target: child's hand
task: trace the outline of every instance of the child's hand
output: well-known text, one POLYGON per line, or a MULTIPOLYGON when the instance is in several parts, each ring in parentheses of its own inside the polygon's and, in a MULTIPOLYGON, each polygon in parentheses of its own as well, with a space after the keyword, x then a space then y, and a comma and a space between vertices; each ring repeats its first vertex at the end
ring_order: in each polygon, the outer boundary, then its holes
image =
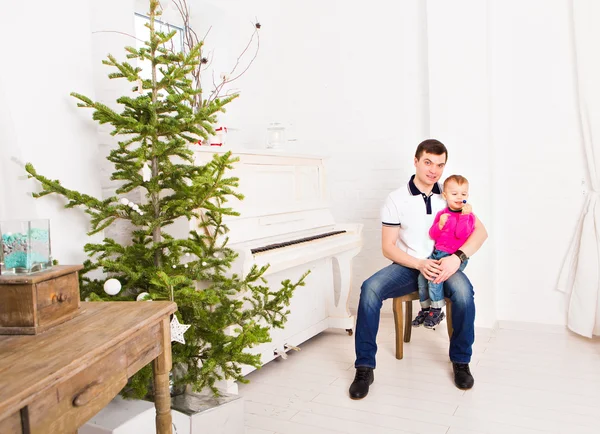
POLYGON ((472 206, 468 203, 464 205, 462 209, 462 215, 469 214, 472 212, 472 206))
POLYGON ((439 229, 442 230, 449 217, 449 215, 447 214, 443 214, 440 216, 439 223, 439 229))

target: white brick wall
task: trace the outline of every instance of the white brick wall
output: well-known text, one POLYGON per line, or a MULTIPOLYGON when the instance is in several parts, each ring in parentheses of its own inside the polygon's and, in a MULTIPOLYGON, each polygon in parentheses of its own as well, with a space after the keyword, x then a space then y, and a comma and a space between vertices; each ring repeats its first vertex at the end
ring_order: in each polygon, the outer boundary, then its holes
MULTIPOLYGON (((353 262, 352 293, 350 299, 350 306, 353 310, 357 307, 361 283, 378 270, 390 263, 381 253, 381 229, 380 208, 387 195, 392 191, 406 183, 411 174, 410 165, 414 151, 407 146, 405 154, 390 158, 390 154, 379 151, 371 153, 367 150, 349 152, 342 150, 331 153, 327 164, 332 210, 335 220, 340 223, 360 223, 364 224, 363 235, 363 248, 353 262)), ((391 304, 387 302, 385 309, 389 312, 391 304)))

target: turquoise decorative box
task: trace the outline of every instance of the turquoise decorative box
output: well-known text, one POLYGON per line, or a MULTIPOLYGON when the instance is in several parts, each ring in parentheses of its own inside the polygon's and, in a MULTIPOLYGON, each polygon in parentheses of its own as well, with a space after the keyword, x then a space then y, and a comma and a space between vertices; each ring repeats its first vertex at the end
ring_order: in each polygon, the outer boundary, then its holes
POLYGON ((0 253, 0 274, 27 274, 45 270, 52 267, 51 247, 50 238, 50 223, 48 219, 38 219, 36 220, 18 220, 4 221, 0 222, 0 235, 2 246, 0 253))

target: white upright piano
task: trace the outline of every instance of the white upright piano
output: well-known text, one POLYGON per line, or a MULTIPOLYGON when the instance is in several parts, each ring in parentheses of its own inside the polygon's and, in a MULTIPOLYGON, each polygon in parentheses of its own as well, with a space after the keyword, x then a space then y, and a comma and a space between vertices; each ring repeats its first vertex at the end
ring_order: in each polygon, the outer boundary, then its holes
MULTIPOLYGON (((289 307, 290 313, 283 329, 271 329, 271 341, 251 349, 252 354, 260 354, 263 365, 277 357, 286 357, 286 352, 326 329, 337 328, 345 330, 351 335, 355 320, 348 310, 348 301, 351 284, 352 259, 362 248, 362 224, 336 224, 329 208, 326 173, 322 157, 287 153, 282 151, 260 150, 242 150, 232 152, 239 160, 228 174, 240 178, 238 191, 246 197, 241 201, 234 198, 227 204, 241 215, 224 219, 229 229, 229 246, 240 255, 232 272, 245 275, 253 265, 271 264, 264 276, 274 289, 281 287, 280 282, 287 279, 296 282, 306 270, 311 270, 305 281, 305 286, 296 288, 289 307)), ((196 164, 203 165, 210 160, 215 152, 223 153, 227 151, 198 147, 194 150, 196 164)), ((237 386, 230 382, 227 387, 229 392, 237 392, 237 386)), ((255 369, 247 365, 243 371, 244 375, 255 369)))

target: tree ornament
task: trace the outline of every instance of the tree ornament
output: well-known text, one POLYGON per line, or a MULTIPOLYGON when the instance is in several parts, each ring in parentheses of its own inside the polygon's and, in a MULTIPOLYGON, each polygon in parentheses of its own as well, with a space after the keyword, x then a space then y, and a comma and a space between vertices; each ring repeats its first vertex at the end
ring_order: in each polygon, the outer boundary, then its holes
POLYGON ((173 318, 170 324, 171 332, 171 341, 175 341, 185 345, 184 333, 190 328, 190 325, 180 324, 178 319, 176 315, 173 315, 173 318))
POLYGON ((123 197, 123 198, 120 199, 120 203, 123 205, 127 206, 130 202, 128 199, 123 197))
POLYGON ((151 180, 152 176, 151 170, 147 162, 145 162, 142 168, 142 178, 144 182, 148 182, 151 180))
POLYGON ((136 301, 152 301, 152 299, 149 293, 147 292, 142 292, 136 297, 136 301))
POLYGON ((113 295, 113 296, 119 293, 121 289, 121 282, 114 278, 112 278, 105 281, 104 286, 104 291, 109 295, 113 295))

